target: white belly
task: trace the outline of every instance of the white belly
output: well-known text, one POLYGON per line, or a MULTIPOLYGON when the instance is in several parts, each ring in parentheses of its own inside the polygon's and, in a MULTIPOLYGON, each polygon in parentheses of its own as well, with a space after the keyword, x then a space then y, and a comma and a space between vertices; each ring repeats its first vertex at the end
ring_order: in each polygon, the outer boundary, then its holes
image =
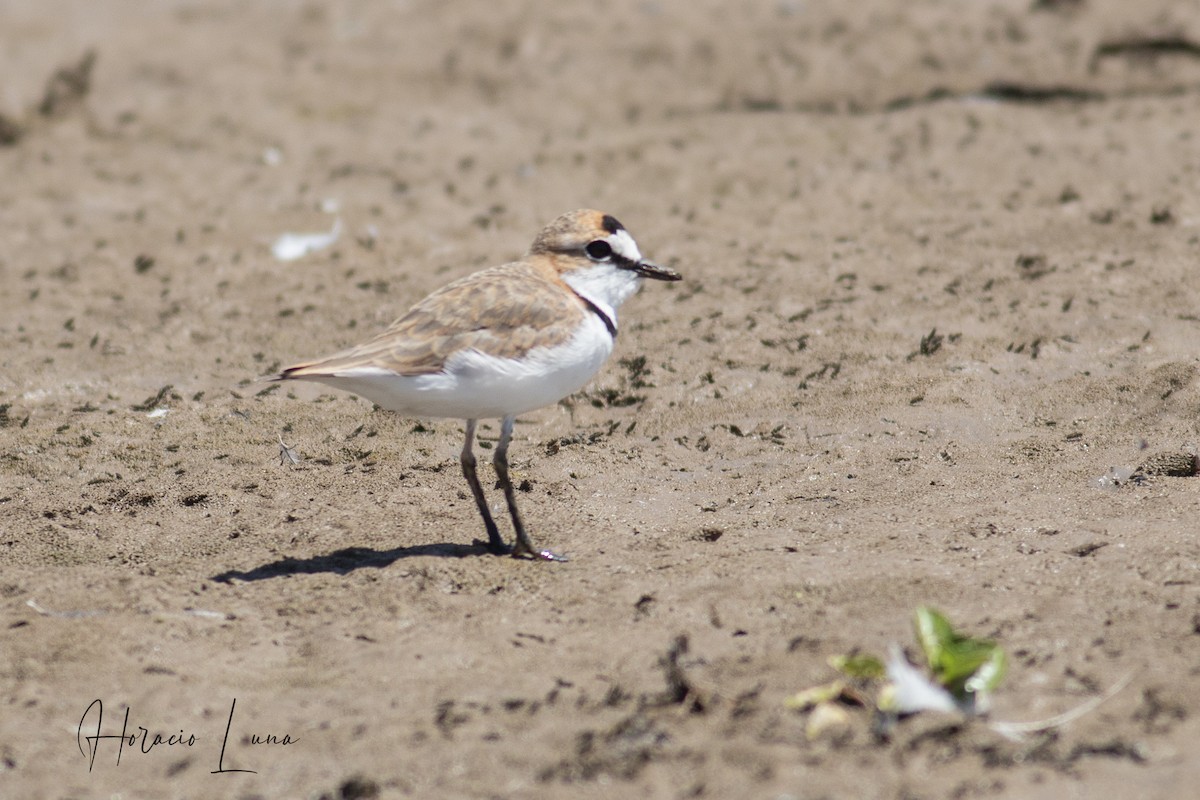
POLYGON ((361 395, 384 408, 411 417, 441 417, 467 419, 496 418, 522 413, 551 404, 581 389, 599 370, 613 350, 613 339, 598 315, 588 314, 582 327, 569 341, 556 347, 535 348, 519 359, 495 357, 473 350, 460 351, 449 358, 442 373, 405 377, 376 367, 364 367, 328 376, 306 378, 361 395))

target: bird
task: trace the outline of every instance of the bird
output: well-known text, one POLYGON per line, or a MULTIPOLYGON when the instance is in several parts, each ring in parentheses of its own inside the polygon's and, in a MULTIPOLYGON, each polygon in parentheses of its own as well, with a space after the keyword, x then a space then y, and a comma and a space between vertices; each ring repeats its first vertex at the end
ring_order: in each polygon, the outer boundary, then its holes
POLYGON ((522 259, 472 273, 431 293, 374 338, 327 357, 295 364, 265 379, 273 381, 313 381, 362 396, 384 409, 412 418, 457 418, 465 421, 465 441, 458 460, 488 534, 487 549, 493 553, 549 561, 566 560, 552 551, 535 547, 520 516, 509 472, 508 451, 516 416, 556 402, 581 389, 595 376, 612 352, 618 332, 617 308, 639 289, 644 280, 681 281, 681 273, 646 260, 626 228, 614 216, 590 208, 563 213, 540 231, 522 259), (473 445, 479 419, 501 419, 500 436, 492 457, 498 483, 504 495, 515 534, 513 545, 506 544, 493 518, 477 474, 473 445))

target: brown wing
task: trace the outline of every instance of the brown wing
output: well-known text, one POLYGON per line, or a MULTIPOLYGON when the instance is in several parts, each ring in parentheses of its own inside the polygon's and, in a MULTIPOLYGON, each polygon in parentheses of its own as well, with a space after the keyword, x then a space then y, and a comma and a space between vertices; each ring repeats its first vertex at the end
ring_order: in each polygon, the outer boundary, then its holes
POLYGON ((478 272, 435 291, 372 340, 327 358, 290 367, 281 374, 282 378, 335 373, 356 367, 380 367, 404 376, 439 372, 453 352, 469 348, 500 357, 518 357, 534 347, 561 343, 568 340, 585 312, 583 302, 563 284, 555 282, 528 264, 518 262, 478 272))

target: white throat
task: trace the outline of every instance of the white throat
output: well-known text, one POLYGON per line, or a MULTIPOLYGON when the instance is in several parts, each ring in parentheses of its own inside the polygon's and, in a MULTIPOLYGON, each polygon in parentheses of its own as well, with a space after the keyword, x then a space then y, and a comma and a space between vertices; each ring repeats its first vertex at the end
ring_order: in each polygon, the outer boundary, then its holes
MULTIPOLYGON (((633 271, 619 268, 610 263, 596 262, 562 274, 563 280, 582 297, 599 308, 615 325, 617 321, 616 309, 641 287, 642 278, 633 271)), ((636 243, 626 230, 622 229, 606 238, 614 251, 630 261, 641 261, 641 254, 636 243)))
POLYGON ((563 280, 584 299, 593 304, 611 320, 615 326, 617 322, 616 308, 638 290, 642 279, 631 271, 618 268, 609 264, 596 264, 567 272, 562 275, 563 280))

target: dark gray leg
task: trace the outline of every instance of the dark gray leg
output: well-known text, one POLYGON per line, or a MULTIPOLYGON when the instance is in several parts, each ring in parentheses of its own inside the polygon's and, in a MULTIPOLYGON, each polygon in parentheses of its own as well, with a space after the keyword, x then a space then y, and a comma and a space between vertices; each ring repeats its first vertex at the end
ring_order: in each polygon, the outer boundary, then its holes
POLYGON ((503 417, 500 437, 495 452, 493 462, 500 485, 504 493, 516 534, 516 542, 512 550, 512 555, 520 557, 525 556, 553 561, 566 561, 564 557, 559 556, 549 550, 536 550, 526 532, 516 504, 515 492, 510 480, 507 459, 507 452, 513 429, 515 418, 511 416, 503 417))
POLYGON ((500 535, 496 525, 490 513, 483 490, 476 473, 476 461, 473 451, 473 442, 475 435, 477 420, 472 419, 466 421, 466 433, 464 446, 460 456, 460 461, 463 473, 469 485, 479 511, 483 518, 489 539, 488 546, 491 551, 498 554, 507 554, 511 551, 500 535))

